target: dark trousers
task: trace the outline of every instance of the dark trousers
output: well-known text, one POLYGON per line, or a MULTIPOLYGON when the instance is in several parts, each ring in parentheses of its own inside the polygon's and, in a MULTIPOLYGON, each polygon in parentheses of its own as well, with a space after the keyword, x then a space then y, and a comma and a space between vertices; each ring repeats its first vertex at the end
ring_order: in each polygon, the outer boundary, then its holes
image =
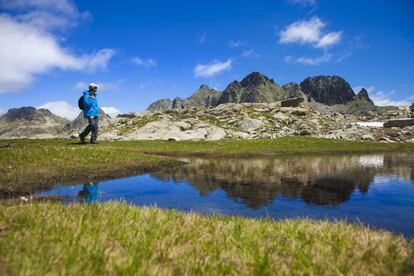
POLYGON ((91 142, 95 142, 97 141, 98 131, 98 125, 99 117, 97 116, 95 117, 89 117, 88 120, 88 125, 85 129, 80 135, 80 137, 84 139, 90 132, 92 133, 91 136, 91 142))

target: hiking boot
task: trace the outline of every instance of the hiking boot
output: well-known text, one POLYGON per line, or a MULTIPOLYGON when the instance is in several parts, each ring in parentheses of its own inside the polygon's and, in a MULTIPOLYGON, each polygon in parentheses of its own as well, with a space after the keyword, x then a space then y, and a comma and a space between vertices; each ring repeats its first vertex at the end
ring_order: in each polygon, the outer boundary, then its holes
POLYGON ((81 144, 85 144, 85 137, 84 137, 81 135, 79 135, 80 141, 81 144))

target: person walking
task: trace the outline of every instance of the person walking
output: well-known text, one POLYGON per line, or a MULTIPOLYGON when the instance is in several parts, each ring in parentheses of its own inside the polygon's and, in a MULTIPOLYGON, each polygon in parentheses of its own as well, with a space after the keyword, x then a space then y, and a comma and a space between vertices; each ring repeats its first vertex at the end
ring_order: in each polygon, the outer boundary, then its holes
POLYGON ((85 143, 85 139, 88 134, 91 133, 91 137, 90 142, 92 145, 97 143, 98 132, 99 110, 97 99, 97 95, 98 85, 92 82, 89 86, 89 90, 83 92, 83 96, 79 100, 79 105, 83 111, 84 118, 88 119, 88 125, 85 129, 79 136, 81 143, 85 143))

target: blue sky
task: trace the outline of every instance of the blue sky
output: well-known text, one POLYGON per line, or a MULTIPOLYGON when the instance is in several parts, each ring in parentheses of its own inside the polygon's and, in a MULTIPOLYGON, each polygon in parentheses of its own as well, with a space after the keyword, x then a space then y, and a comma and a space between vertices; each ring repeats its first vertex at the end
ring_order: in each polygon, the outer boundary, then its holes
POLYGON ((272 78, 281 85, 291 81, 300 83, 305 77, 325 74, 343 76, 355 89, 366 86, 377 105, 406 104, 414 101, 414 2, 410 0, 388 1, 269 0, 253 1, 242 0, 210 1, 119 1, 23 0, 0 0, 0 96, 0 112, 5 112, 8 108, 24 106, 46 107, 59 115, 72 118, 78 113, 76 101, 89 82, 100 83, 99 103, 112 114, 119 112, 142 111, 152 102, 161 98, 187 97, 203 83, 220 90, 233 80, 239 80, 252 71, 259 71, 272 78))

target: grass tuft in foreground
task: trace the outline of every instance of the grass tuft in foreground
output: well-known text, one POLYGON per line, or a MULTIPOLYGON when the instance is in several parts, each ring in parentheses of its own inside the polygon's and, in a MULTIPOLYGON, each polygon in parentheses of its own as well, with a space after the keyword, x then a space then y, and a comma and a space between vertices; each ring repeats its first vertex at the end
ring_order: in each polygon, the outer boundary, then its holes
POLYGON ((414 242, 395 236, 388 232, 370 230, 362 226, 343 223, 315 222, 304 220, 275 221, 269 220, 256 220, 237 217, 203 216, 191 213, 183 213, 152 208, 137 208, 126 204, 116 203, 89 205, 74 205, 66 206, 48 203, 22 205, 0 208, 0 274, 42 275, 47 274, 77 274, 86 275, 109 274, 241 274, 245 275, 258 274, 305 274, 309 275, 332 274, 384 275, 409 274, 414 270, 414 242))

